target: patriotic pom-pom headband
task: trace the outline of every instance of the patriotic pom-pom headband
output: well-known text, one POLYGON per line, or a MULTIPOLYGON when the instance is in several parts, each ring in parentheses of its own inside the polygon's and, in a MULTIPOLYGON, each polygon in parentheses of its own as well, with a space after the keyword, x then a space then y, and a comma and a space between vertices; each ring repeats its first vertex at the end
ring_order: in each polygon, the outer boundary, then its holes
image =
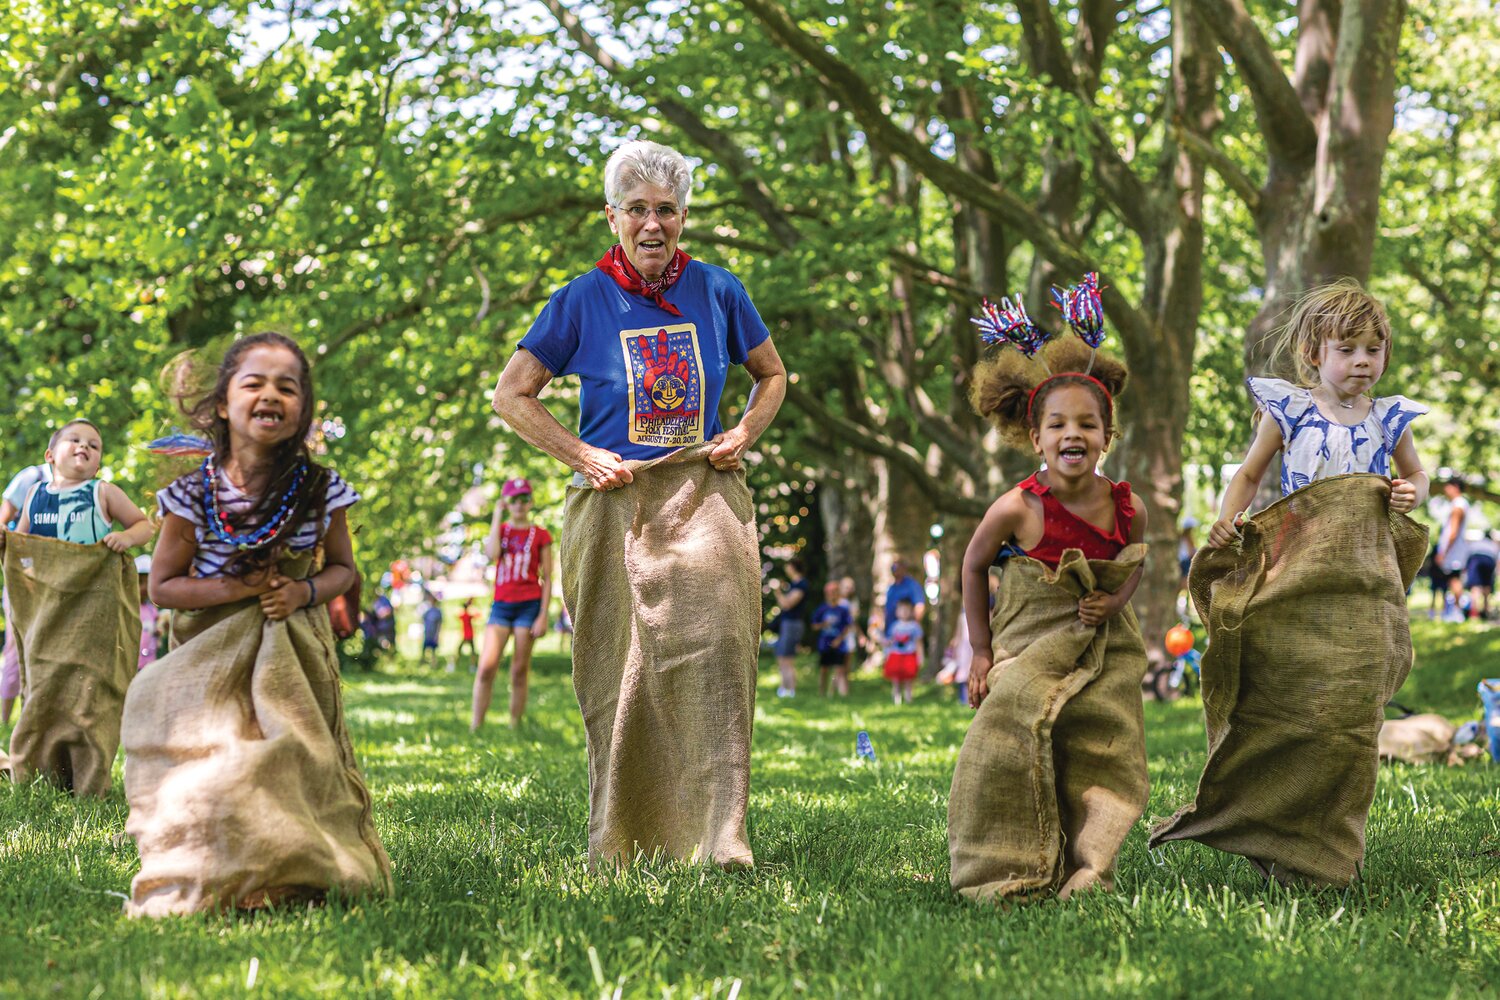
MULTIPOLYGON (((1080 283, 1064 289, 1051 288, 1052 300, 1073 332, 1091 348, 1089 364, 1084 372, 1053 373, 1043 360, 1048 375, 1032 391, 1028 399, 1027 415, 1029 420, 1033 401, 1041 387, 1053 379, 1065 375, 1083 376, 1101 389, 1112 411, 1112 396, 1102 382, 1091 376, 1094 360, 1106 334, 1100 284, 1097 272, 1088 272, 1080 283)), ((984 298, 981 317, 970 319, 979 328, 981 340, 988 346, 1012 346, 1031 360, 1053 336, 1028 317, 1021 295, 1016 295, 1014 304, 1009 298, 1003 298, 999 307, 984 298)))

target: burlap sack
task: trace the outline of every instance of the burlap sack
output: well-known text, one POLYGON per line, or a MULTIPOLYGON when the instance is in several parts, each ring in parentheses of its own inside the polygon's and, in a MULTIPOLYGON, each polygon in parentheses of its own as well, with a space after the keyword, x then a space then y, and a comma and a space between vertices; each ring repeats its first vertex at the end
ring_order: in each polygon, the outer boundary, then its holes
POLYGON ((1381 759, 1389 761, 1402 761, 1415 764, 1445 763, 1453 765, 1461 762, 1453 746, 1457 728, 1444 717, 1434 714, 1417 714, 1402 718, 1384 720, 1378 735, 1378 754, 1381 759))
POLYGON ((1069 893, 1095 884, 1112 887, 1114 862, 1123 840, 1146 806, 1148 789, 1141 683, 1148 665, 1137 619, 1129 606, 1097 628, 1078 621, 1078 598, 1092 590, 1117 591, 1144 560, 1146 546, 1130 545, 1113 561, 1086 560, 1078 550, 1068 550, 1055 571, 1032 559, 1012 558, 1003 570, 992 619, 994 666, 988 676, 989 694, 976 713, 959 754, 949 798, 949 833, 952 887, 970 899, 1021 898, 1055 889, 1069 893))
POLYGON ((752 498, 741 472, 718 472, 706 461, 707 447, 696 445, 650 463, 630 463, 635 481, 615 490, 569 489, 560 548, 564 602, 574 624, 573 681, 586 727, 590 783, 589 857, 596 863, 628 863, 639 853, 737 866, 754 863, 746 832, 751 732, 761 604, 758 543, 752 498))
MULTIPOLYGON (((267 620, 256 601, 191 612, 173 613, 171 652, 139 674, 126 701, 123 736, 127 757, 125 787, 130 810, 125 829, 137 841, 141 862, 125 912, 131 916, 158 916, 314 898, 333 888, 348 894, 391 891, 390 864, 373 822, 371 799, 358 767, 343 716, 335 642, 325 607, 299 611, 281 623, 267 620)), ((289 577, 306 575, 303 566, 284 565, 289 577)))
POLYGON ((41 775, 80 796, 104 796, 111 786, 111 770, 120 741, 122 707, 136 668, 140 645, 139 584, 132 559, 100 544, 86 545, 8 531, 3 535, 4 573, 13 620, 7 623, 18 635, 22 677, 21 712, 11 736, 8 766, 12 779, 19 782, 41 775))
POLYGON ((1427 530, 1405 516, 1389 513, 1389 479, 1360 473, 1321 480, 1291 494, 1247 520, 1238 546, 1199 550, 1190 570, 1189 589, 1210 636, 1201 664, 1209 756, 1194 801, 1152 831, 1150 845, 1189 838, 1250 859, 1263 871, 1289 882, 1300 877, 1319 884, 1346 885, 1356 876, 1364 853, 1364 831, 1378 770, 1377 743, 1385 706, 1406 678, 1413 660, 1405 593, 1425 557, 1427 530))

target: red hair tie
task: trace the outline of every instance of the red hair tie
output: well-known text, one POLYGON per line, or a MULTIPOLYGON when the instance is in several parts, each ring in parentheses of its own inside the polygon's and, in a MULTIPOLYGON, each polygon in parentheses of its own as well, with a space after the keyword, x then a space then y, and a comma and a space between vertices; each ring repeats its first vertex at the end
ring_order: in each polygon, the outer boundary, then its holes
POLYGON ((1029 394, 1026 415, 1028 424, 1031 420, 1034 401, 1041 388, 1051 381, 1065 377, 1072 377, 1084 379, 1094 384, 1100 389, 1104 396, 1108 410, 1106 417, 1112 420, 1113 400, 1112 395, 1105 385, 1099 380, 1088 374, 1077 372, 1061 372, 1050 375, 1037 384, 1029 394))

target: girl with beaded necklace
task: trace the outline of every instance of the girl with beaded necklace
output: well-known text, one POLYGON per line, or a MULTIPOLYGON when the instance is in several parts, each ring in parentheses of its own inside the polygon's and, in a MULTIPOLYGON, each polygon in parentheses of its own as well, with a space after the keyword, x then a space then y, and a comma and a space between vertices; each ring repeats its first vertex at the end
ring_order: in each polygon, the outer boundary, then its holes
POLYGON ((173 609, 172 650, 136 680, 127 697, 123 737, 128 759, 126 791, 131 810, 126 831, 137 839, 142 867, 126 910, 137 917, 321 898, 327 892, 390 891, 390 868, 373 823, 371 801, 353 754, 342 711, 337 658, 326 604, 352 587, 356 578, 346 509, 360 498, 337 474, 313 461, 306 442, 316 404, 308 360, 294 340, 273 332, 236 340, 219 364, 210 390, 194 391, 198 372, 191 354, 179 359, 173 382, 179 407, 212 446, 202 465, 157 494, 164 518, 149 577, 149 595, 159 607, 173 609))
POLYGON ((211 440, 212 452, 197 470, 174 481, 158 498, 165 516, 150 575, 150 595, 160 608, 202 609, 256 597, 269 620, 283 620, 296 610, 322 606, 352 586, 355 572, 345 510, 360 498, 337 474, 312 461, 306 442, 314 407, 310 367, 297 343, 277 333, 263 333, 235 341, 219 365, 213 389, 195 401, 178 397, 184 413, 211 440), (311 551, 321 543, 324 563, 320 572, 301 579, 287 579, 275 566, 283 554, 311 551))

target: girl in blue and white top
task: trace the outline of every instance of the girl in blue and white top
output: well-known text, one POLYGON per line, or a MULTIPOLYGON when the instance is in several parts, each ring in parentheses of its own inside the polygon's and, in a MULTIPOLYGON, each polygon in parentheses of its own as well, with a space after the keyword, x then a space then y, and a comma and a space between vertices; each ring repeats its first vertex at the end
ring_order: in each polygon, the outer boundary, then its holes
POLYGON ((1206 546, 1223 548, 1239 535, 1235 520, 1248 508, 1276 452, 1283 452, 1281 491, 1284 496, 1317 480, 1347 473, 1392 474, 1390 511, 1405 514, 1425 501, 1430 485, 1414 444, 1410 423, 1429 409, 1403 396, 1373 397, 1370 391, 1389 366, 1392 327, 1381 304, 1352 280, 1342 280, 1310 290, 1297 304, 1273 354, 1273 362, 1290 354, 1300 385, 1273 378, 1249 378, 1248 385, 1261 410, 1257 432, 1245 460, 1225 491, 1219 520, 1212 526, 1206 546))

